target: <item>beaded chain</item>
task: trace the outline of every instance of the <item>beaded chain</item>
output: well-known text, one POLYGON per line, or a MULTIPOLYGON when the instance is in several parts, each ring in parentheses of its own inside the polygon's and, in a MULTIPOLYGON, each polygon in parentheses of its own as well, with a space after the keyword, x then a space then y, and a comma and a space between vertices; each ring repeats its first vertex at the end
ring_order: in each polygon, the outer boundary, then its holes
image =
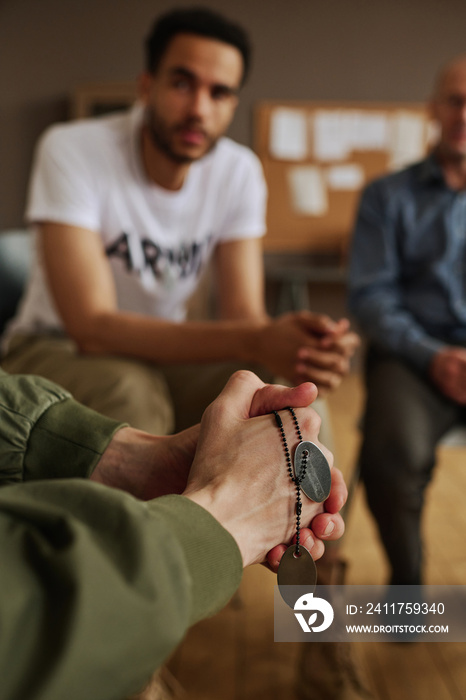
MULTIPOLYGON (((277 411, 273 411, 277 425, 280 431, 284 447, 286 461, 288 474, 296 489, 296 539, 295 556, 300 557, 300 526, 302 506, 301 495, 301 484, 306 472, 307 458, 309 454, 308 450, 303 450, 302 457, 301 468, 299 474, 294 474, 291 457, 281 417, 277 411)), ((286 408, 291 414, 300 443, 303 439, 295 412, 291 406, 286 408)))

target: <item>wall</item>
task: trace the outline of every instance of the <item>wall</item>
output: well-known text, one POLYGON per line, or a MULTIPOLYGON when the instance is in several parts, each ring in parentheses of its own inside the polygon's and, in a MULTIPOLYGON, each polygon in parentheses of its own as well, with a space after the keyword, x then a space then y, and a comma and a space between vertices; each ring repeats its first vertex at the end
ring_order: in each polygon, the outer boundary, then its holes
MULTIPOLYGON (((252 139, 252 106, 259 99, 423 100, 428 94, 432 76, 439 64, 465 50, 466 2, 459 0, 237 0, 233 4, 222 0, 203 0, 202 4, 220 10, 249 27, 255 46, 253 73, 244 90, 237 116, 230 132, 233 138, 250 145, 252 139)), ((75 85, 96 81, 131 80, 137 76, 142 60, 141 43, 153 17, 179 4, 164 0, 0 0, 0 230, 21 225, 27 179, 35 140, 49 123, 67 118, 68 98, 75 85)))

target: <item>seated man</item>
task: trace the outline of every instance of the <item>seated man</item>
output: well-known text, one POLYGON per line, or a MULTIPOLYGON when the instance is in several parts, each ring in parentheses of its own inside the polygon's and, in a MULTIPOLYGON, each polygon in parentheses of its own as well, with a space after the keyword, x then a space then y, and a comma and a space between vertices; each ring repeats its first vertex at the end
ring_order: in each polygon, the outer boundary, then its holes
POLYGON ((323 388, 336 386, 347 370, 355 339, 345 319, 334 323, 327 317, 301 312, 270 320, 265 313, 261 241, 265 228, 266 189, 260 163, 249 149, 223 137, 235 113, 239 91, 247 76, 250 59, 249 40, 242 29, 209 10, 188 9, 171 12, 157 21, 146 43, 146 69, 139 82, 140 101, 126 114, 51 127, 39 144, 32 176, 27 215, 37 234, 37 255, 30 284, 18 315, 7 333, 2 364, 9 372, 38 374, 60 383, 83 403, 109 416, 159 435, 196 423, 233 370, 221 363, 265 367, 266 374, 282 376, 292 383, 311 380, 323 388), (215 268, 219 319, 211 322, 186 321, 186 304, 211 258, 215 268))
POLYGON ((391 565, 391 583, 396 584, 419 584, 422 580, 422 543, 420 530, 424 493, 434 467, 436 445, 448 429, 457 423, 466 423, 466 292, 464 267, 466 256, 466 57, 460 57, 447 65, 438 75, 431 103, 432 114, 440 128, 438 142, 430 155, 421 162, 370 184, 363 194, 355 229, 351 258, 349 304, 370 342, 366 367, 367 399, 360 464, 370 507, 377 521, 383 543, 391 565))
MULTIPOLYGON (((294 405, 304 438, 316 442, 321 420, 309 405, 317 394, 314 386, 308 383, 295 388, 266 386, 250 372, 237 372, 217 399, 206 411, 201 425, 174 436, 157 438, 97 414, 74 401, 66 391, 42 378, 8 375, 0 370, 0 547, 2 554, 2 585, 0 589, 0 671, 2 700, 45 698, 49 700, 116 699, 137 691, 180 641, 190 625, 222 608, 239 586, 243 567, 267 560, 273 570, 295 530, 295 490, 287 471, 280 432, 270 411, 294 405)), ((339 470, 332 468, 332 490, 324 506, 303 498, 301 519, 303 526, 301 541, 316 559, 323 554, 323 540, 341 537, 344 527, 339 511, 345 501, 346 489, 339 470)), ((288 411, 282 413, 285 429, 295 435, 295 427, 288 411)))

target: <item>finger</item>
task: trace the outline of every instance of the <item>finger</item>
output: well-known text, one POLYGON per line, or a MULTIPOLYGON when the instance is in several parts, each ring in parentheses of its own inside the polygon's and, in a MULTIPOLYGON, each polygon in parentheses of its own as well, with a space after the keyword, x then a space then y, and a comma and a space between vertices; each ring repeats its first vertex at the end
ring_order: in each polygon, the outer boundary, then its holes
POLYGON ((334 390, 339 386, 342 380, 342 376, 337 373, 307 365, 307 364, 298 363, 295 367, 295 375, 297 380, 302 382, 306 381, 316 384, 320 395, 322 395, 322 389, 327 389, 334 390))
POLYGON ((321 334, 334 333, 338 332, 338 324, 325 314, 318 314, 307 311, 302 311, 297 313, 297 317, 303 329, 313 334, 321 334))
MULTIPOLYGON (((313 559, 316 560, 322 557, 324 553, 325 549, 325 545, 319 538, 315 537, 313 531, 309 528, 302 528, 300 531, 300 543, 310 552, 313 559)), ((295 544, 297 539, 296 534, 292 540, 292 544, 295 544)))
POLYGON ((297 359, 301 362, 325 369, 330 369, 339 373, 343 374, 347 372, 349 367, 349 363, 344 353, 334 349, 324 349, 320 347, 314 347, 307 345, 300 348, 297 353, 297 359))
POLYGON ((319 341, 320 348, 335 351, 347 357, 351 357, 360 344, 360 338, 356 333, 350 332, 352 333, 346 333, 340 337, 336 338, 332 338, 332 336, 326 336, 319 341))
POLYGON ((339 513, 335 514, 323 513, 315 516, 311 523, 311 528, 312 532, 317 539, 333 541, 341 538, 345 530, 345 524, 343 519, 339 513))
POLYGON ((334 326, 333 330, 328 333, 326 337, 335 339, 343 336, 348 333, 350 327, 350 323, 348 319, 342 318, 335 322, 334 321, 334 326))
POLYGON ((295 387, 287 387, 279 385, 267 385, 257 390, 253 398, 250 410, 250 417, 268 414, 275 410, 280 410, 290 406, 297 407, 306 407, 312 403, 316 398, 318 393, 317 387, 313 383, 305 382, 295 387))
MULTIPOLYGON (((323 556, 325 550, 325 546, 323 542, 315 537, 309 528, 303 528, 300 532, 300 542, 311 554, 314 560, 317 560, 323 556)), ((296 535, 289 545, 281 544, 277 545, 269 551, 266 557, 266 561, 268 568, 277 573, 280 562, 283 555, 290 545, 296 543, 296 535)))
POLYGON ((270 569, 275 573, 277 573, 279 564, 281 559, 287 548, 287 545, 283 544, 279 544, 269 551, 266 557, 266 561, 270 569))
POLYGON ((239 370, 232 375, 217 398, 210 406, 224 404, 228 407, 228 411, 236 414, 239 419, 248 419, 250 416, 250 411, 254 396, 257 391, 265 386, 264 382, 257 377, 254 373, 247 370, 239 370))
POLYGON ((308 345, 300 348, 297 353, 297 358, 299 362, 334 371, 340 374, 345 374, 349 369, 349 363, 347 358, 341 353, 333 350, 315 348, 308 345))
POLYGON ((339 512, 346 502, 348 494, 347 487, 344 480, 342 472, 337 468, 333 466, 331 473, 331 488, 329 496, 324 504, 325 510, 328 513, 334 514, 339 512))
POLYGON ((351 357, 360 345, 360 339, 358 335, 353 333, 350 333, 337 340, 337 342, 332 346, 335 350, 335 351, 339 352, 347 357, 351 357))

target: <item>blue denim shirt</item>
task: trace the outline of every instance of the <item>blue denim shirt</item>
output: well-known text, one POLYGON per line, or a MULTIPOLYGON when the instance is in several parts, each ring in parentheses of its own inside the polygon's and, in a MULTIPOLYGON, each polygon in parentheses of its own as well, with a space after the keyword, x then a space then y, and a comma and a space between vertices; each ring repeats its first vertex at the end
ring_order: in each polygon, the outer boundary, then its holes
POLYGON ((447 186, 434 153, 428 158, 404 170, 379 179, 368 185, 362 196, 351 248, 349 279, 349 307, 368 338, 380 346, 404 358, 422 370, 426 370, 433 355, 445 345, 466 346, 466 191, 456 191, 447 186))

